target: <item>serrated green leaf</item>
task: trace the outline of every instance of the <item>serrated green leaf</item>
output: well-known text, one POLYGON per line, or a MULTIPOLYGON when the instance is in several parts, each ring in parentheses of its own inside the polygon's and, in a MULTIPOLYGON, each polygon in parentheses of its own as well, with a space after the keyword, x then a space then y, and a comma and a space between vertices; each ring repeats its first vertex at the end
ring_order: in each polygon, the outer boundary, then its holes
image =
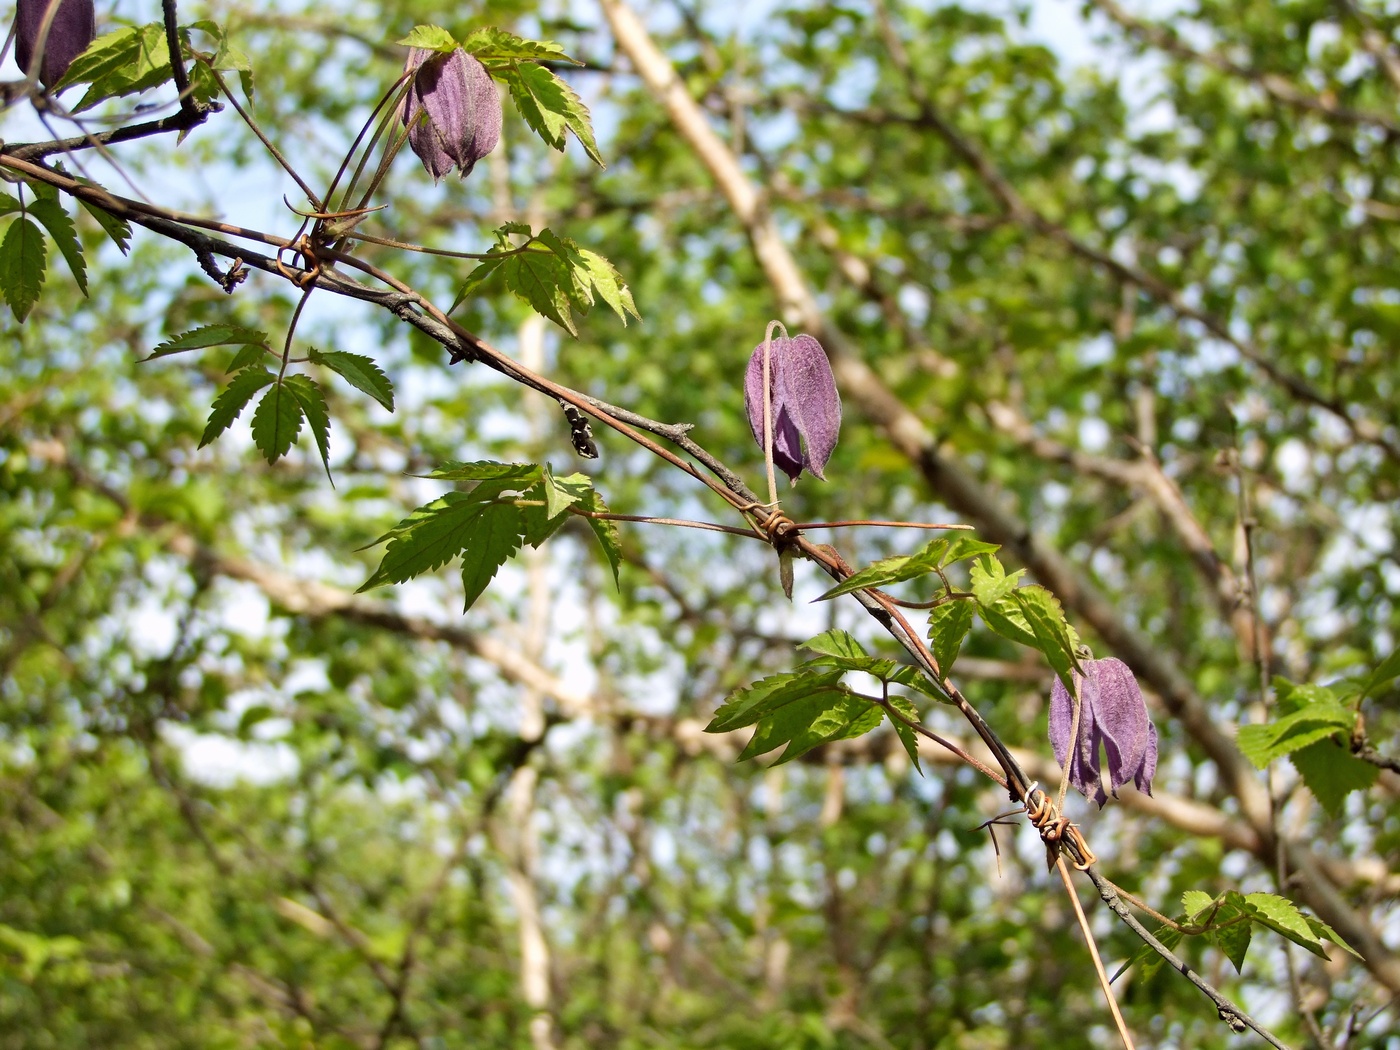
POLYGON ((1215 898, 1206 892, 1198 890, 1187 890, 1182 895, 1182 903, 1184 911, 1190 922, 1196 923, 1201 915, 1215 903, 1215 898))
POLYGON ((1354 791, 1367 789, 1374 784, 1380 772, 1379 768, 1356 757, 1345 748, 1330 740, 1320 740, 1305 747, 1292 751, 1289 757, 1307 787, 1331 816, 1340 817, 1346 795, 1354 791))
POLYGON ((481 27, 471 32, 461 43, 463 49, 485 64, 501 60, 522 59, 564 62, 579 65, 584 64, 567 55, 562 46, 551 41, 540 41, 525 39, 497 27, 481 27))
POLYGON ((1000 545, 985 542, 975 538, 975 534, 967 531, 957 531, 948 538, 949 545, 942 563, 945 567, 982 554, 993 554, 1000 549, 1000 545))
MULTIPOLYGON (((459 290, 448 312, 453 313, 467 298, 481 287, 491 278, 500 272, 500 267, 510 256, 503 256, 499 258, 488 258, 483 260, 472 270, 459 290)), ((529 232, 527 226, 525 232, 529 232)))
POLYGON ((259 367, 252 367, 235 375, 223 392, 218 395, 213 403, 207 425, 199 443, 201 448, 209 444, 228 428, 257 391, 274 381, 275 377, 271 372, 259 367))
POLYGON ((974 616, 975 602, 963 599, 958 599, 945 602, 932 608, 929 615, 929 641, 940 671, 946 676, 954 665, 962 644, 971 629, 974 616))
POLYGON ((125 27, 98 37, 74 60, 53 90, 55 94, 70 86, 81 83, 91 83, 108 75, 129 64, 139 52, 141 30, 136 27, 125 27))
POLYGON ((971 589, 982 609, 993 608, 1018 586, 1020 578, 1025 573, 1023 569, 1007 575, 999 560, 983 553, 971 567, 971 589))
MULTIPOLYGON (((891 717, 891 723, 915 770, 923 775, 918 753, 918 736, 912 727, 897 719, 891 717)), ((916 705, 903 696, 891 696, 889 700, 890 706, 901 715, 916 723, 921 722, 921 714, 916 705)))
POLYGON ((1323 958, 1327 958, 1323 938, 1313 931, 1303 913, 1289 899, 1273 894, 1258 892, 1245 895, 1244 899, 1246 912, 1258 923, 1267 927, 1323 958))
POLYGON ((546 468, 540 483, 525 494, 530 500, 543 500, 545 505, 522 507, 524 541, 533 547, 537 547, 557 531, 567 521, 569 509, 575 505, 587 504, 592 482, 584 475, 576 473, 563 478, 557 478, 546 468))
POLYGON ((0 192, 0 216, 21 210, 22 206, 20 201, 15 197, 7 193, 0 192))
POLYGON ((531 63, 511 65, 496 74, 507 86, 518 110, 528 126, 550 146, 560 151, 564 149, 567 124, 564 114, 567 102, 558 80, 547 68, 531 63))
POLYGON ((726 732, 754 724, 767 714, 785 704, 791 703, 813 692, 836 687, 844 671, 839 670, 827 671, 801 669, 768 677, 731 693, 724 704, 718 709, 705 731, 713 733, 726 732))
POLYGON ((329 415, 324 395, 312 380, 303 375, 291 375, 284 380, 284 384, 295 398, 310 428, 329 480, 331 476, 329 464, 329 415))
POLYGON ((934 571, 947 547, 947 540, 936 539, 914 554, 906 556, 895 556, 878 561, 858 571, 814 600, 823 601, 868 587, 878 587, 919 578, 934 571))
MULTIPOLYGON (((1148 981, 1159 971, 1166 961, 1152 946, 1143 943, 1110 979, 1114 981, 1130 967, 1136 966, 1139 979, 1144 982, 1148 981)), ((1181 942, 1183 935, 1173 927, 1163 926, 1154 931, 1154 935, 1159 942, 1169 950, 1174 951, 1181 942)), ((1179 916, 1176 921, 1184 924, 1187 920, 1185 916, 1179 916)))
POLYGON ((45 275, 46 251, 44 237, 40 227, 23 215, 13 219, 0 246, 0 291, 17 321, 23 322, 38 299, 45 275))
POLYGON ((71 66, 55 90, 77 83, 91 83, 90 88, 73 108, 73 112, 81 112, 105 100, 141 92, 164 84, 173 77, 164 26, 160 23, 151 23, 140 27, 107 35, 113 38, 128 34, 103 51, 90 70, 79 65, 102 41, 97 41, 71 66))
POLYGON ((1340 947, 1357 959, 1364 962, 1364 957, 1343 940, 1335 930, 1324 922, 1310 915, 1305 914, 1304 918, 1313 934, 1321 940, 1326 940, 1340 947))
POLYGON ((491 504, 484 509, 466 535, 466 541, 462 553, 462 576, 465 592, 464 612, 471 607, 484 591, 502 564, 521 548, 522 518, 520 508, 507 504, 491 504))
POLYGON ((579 249, 578 253, 585 265, 588 277, 600 297, 621 318, 625 328, 629 312, 639 323, 642 319, 637 309, 630 290, 613 264, 604 257, 586 249, 579 249))
POLYGON ((997 634, 1018 644, 1033 648, 1038 648, 1038 639, 1027 622, 1019 604, 1014 597, 1008 595, 992 606, 978 605, 978 613, 986 625, 997 634))
POLYGON ((1252 938, 1252 924, 1247 921, 1240 921, 1215 929, 1208 935, 1215 945, 1222 951, 1235 967, 1238 973, 1242 971, 1243 964, 1252 938))
POLYGON ((878 727, 884 715, 881 708, 853 695, 845 687, 836 686, 812 691, 776 708, 760 720, 754 735, 739 757, 741 761, 766 753, 786 744, 786 748, 775 764, 787 763, 827 742, 861 735, 878 727))
POLYGON ((554 322, 574 336, 578 334, 570 312, 572 301, 569 293, 573 283, 571 272, 563 261, 552 252, 527 251, 504 260, 499 268, 508 289, 543 316, 554 322))
POLYGON ((832 629, 802 643, 799 648, 837 659, 839 666, 855 669, 863 669, 872 659, 855 637, 848 632, 838 629, 832 629))
MULTIPOLYGON (((161 342, 145 360, 149 361, 189 350, 226 345, 254 346, 258 348, 259 356, 267 344, 268 337, 266 333, 241 326, 224 323, 217 323, 190 330, 161 342)), ((229 370, 235 370, 232 364, 229 370)))
POLYGON ((1237 748, 1258 768, 1265 768, 1271 761, 1330 736, 1339 731, 1349 731, 1355 723, 1355 713, 1333 701, 1308 704, 1270 723, 1240 727, 1237 733, 1237 748))
POLYGON ((555 477, 546 469, 543 478, 546 514, 551 518, 563 513, 583 500, 591 487, 591 482, 585 474, 577 473, 561 478, 555 477))
POLYGON ((85 258, 72 218, 55 199, 38 199, 29 207, 29 213, 39 221, 53 239, 64 258, 82 294, 86 297, 88 292, 85 258))
POLYGON ((415 26, 408 35, 396 41, 397 45, 448 53, 460 46, 453 36, 443 27, 428 24, 415 26))
POLYGON ((329 368, 348 382, 355 388, 372 397, 390 412, 394 411, 395 404, 392 384, 386 375, 371 358, 357 354, 335 351, 325 352, 312 348, 308 354, 309 360, 329 368))
POLYGON ((539 482, 545 469, 537 464, 526 463, 522 464, 488 461, 454 462, 443 464, 424 476, 432 479, 456 481, 514 481, 522 483, 516 488, 524 489, 539 482))
POLYGON ((251 343, 243 346, 230 361, 224 370, 228 374, 232 374, 250 366, 257 364, 270 355, 269 348, 260 344, 251 343))
MULTIPOLYGON (((129 253, 131 227, 127 221, 86 200, 80 199, 79 203, 84 209, 98 224, 123 254, 129 253)), ((85 185, 93 185, 87 180, 80 178, 76 180, 85 185)))
POLYGON ((1078 636, 1066 619, 1059 602, 1050 591, 1038 584, 1012 590, 1010 595, 1035 638, 1035 646, 1046 658, 1067 689, 1074 690, 1070 672, 1079 665, 1077 656, 1078 636))
POLYGON ((297 438, 301 428, 302 412, 297 399, 287 388, 285 382, 276 382, 263 396, 253 415, 251 429, 254 443, 270 464, 285 455, 297 438))
POLYGON ((362 592, 387 583, 398 583, 437 569, 459 554, 469 541, 469 535, 477 519, 511 483, 504 481, 484 481, 469 492, 449 492, 439 499, 418 508, 376 542, 388 539, 388 546, 379 566, 357 592, 362 592))
MULTIPOLYGON (((620 567, 622 556, 620 537, 615 523, 611 520, 588 517, 585 520, 596 537, 613 574, 615 585, 620 588, 620 567)), ((608 507, 599 493, 594 489, 590 489, 588 496, 583 502, 584 509, 594 513, 608 513, 608 507)))

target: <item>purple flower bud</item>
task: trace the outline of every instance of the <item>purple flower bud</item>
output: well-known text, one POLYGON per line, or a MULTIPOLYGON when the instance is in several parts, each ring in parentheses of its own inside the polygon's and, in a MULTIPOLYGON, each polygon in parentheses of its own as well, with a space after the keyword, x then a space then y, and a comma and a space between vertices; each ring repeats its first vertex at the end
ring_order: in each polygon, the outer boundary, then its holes
MULTIPOLYGON (((93 0, 60 0, 44 45, 39 80, 47 88, 58 82, 76 57, 82 53, 95 38, 95 13, 93 0)), ((29 74, 45 16, 50 0, 17 0, 15 25, 16 63, 24 73, 29 74)))
MULTIPOLYGON (((829 361, 819 342, 809 335, 775 337, 770 341, 769 370, 774 464, 795 481, 805 467, 824 481, 824 468, 836 444, 841 420, 841 405, 829 361)), ((764 444, 763 344, 758 345, 750 359, 745 376, 745 405, 753 436, 761 448, 764 444)))
MULTIPOLYGON (((1108 800, 1101 783, 1099 759, 1101 743, 1108 757, 1109 779, 1114 798, 1120 787, 1130 782, 1149 796, 1158 758, 1158 739, 1141 692, 1129 667, 1116 658, 1082 661, 1084 676, 1072 671, 1082 704, 1078 735, 1068 766, 1070 784, 1101 807, 1108 800)), ((1058 762, 1064 767, 1069 750, 1074 706, 1069 692, 1057 676, 1052 689, 1049 718, 1049 737, 1058 762)))
POLYGON ((436 181, 457 166, 464 178, 478 162, 498 145, 503 121, 502 105, 496 85, 482 64, 459 47, 450 54, 412 47, 406 63, 406 71, 416 71, 400 116, 409 130, 409 144, 436 181))

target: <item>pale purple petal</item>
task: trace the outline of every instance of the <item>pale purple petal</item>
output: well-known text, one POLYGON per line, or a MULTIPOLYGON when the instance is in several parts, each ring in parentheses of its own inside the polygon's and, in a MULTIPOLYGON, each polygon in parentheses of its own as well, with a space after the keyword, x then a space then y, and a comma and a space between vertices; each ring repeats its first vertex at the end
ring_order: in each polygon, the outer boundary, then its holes
POLYGON ((1144 794, 1151 795, 1151 783, 1156 771, 1158 759, 1158 735, 1154 724, 1149 723, 1148 743, 1142 764, 1134 775, 1133 782, 1135 787, 1144 794))
MULTIPOLYGON (((752 354, 747 366, 745 377, 745 409, 754 439, 761 449, 764 445, 763 426, 764 407, 762 381, 763 375, 763 344, 759 344, 752 354)), ((779 345, 785 340, 773 339, 770 348, 769 379, 769 390, 773 390, 773 374, 779 345)), ((776 421, 778 407, 774 396, 770 419, 776 421)))
POLYGON ((798 334, 785 346, 775 378, 778 399, 788 410, 798 431, 806 443, 805 465, 819 478, 824 480, 824 468, 837 442, 841 420, 841 402, 827 355, 817 340, 810 335, 798 334))
POLYGON ((789 413, 790 406, 786 405, 778 412, 773 447, 773 458, 775 467, 782 470, 789 478, 790 482, 794 482, 801 473, 804 465, 799 439, 799 433, 789 413))
MULTIPOLYGON (((1069 784, 1087 797, 1092 798, 1101 805, 1106 798, 1100 782, 1098 735, 1093 723, 1092 713, 1087 703, 1082 706, 1078 738, 1071 751, 1070 733, 1072 728, 1073 708, 1071 695, 1057 676, 1052 687, 1049 721, 1050 740, 1058 762, 1063 768, 1069 755, 1069 784)), ((1083 694, 1083 678, 1075 673, 1074 677, 1083 694)))
MULTIPOLYGON (((46 87, 50 87, 61 79, 74 59, 83 52, 95 37, 95 6, 93 0, 61 0, 45 42, 39 81, 46 87)), ((18 0, 16 8, 15 33, 15 59, 20 69, 28 75, 49 0, 18 0)))
POLYGON ((1120 659, 1110 658, 1090 662, 1084 693, 1087 701, 1092 704, 1096 724, 1104 738, 1111 784, 1115 797, 1119 787, 1134 780, 1142 768, 1147 751, 1151 726, 1143 696, 1130 669, 1120 659))
POLYGON ((456 166, 465 175, 498 144, 503 120, 501 101, 494 82, 480 62, 459 48, 448 54, 411 48, 406 67, 417 71, 401 115, 408 127, 410 145, 436 180, 456 166), (428 119, 419 118, 425 112, 428 119))

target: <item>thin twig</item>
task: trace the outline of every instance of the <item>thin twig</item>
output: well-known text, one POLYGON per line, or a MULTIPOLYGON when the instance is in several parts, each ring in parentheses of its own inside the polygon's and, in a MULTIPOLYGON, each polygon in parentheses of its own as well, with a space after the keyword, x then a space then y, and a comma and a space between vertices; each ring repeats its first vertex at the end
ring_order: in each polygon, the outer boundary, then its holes
POLYGON ((1135 1050, 1131 1034, 1123 1018, 1101 959, 1095 939, 1076 892, 1063 856, 1058 856, 1056 865, 1066 891, 1085 939, 1106 1000, 1126 1050, 1135 1050))

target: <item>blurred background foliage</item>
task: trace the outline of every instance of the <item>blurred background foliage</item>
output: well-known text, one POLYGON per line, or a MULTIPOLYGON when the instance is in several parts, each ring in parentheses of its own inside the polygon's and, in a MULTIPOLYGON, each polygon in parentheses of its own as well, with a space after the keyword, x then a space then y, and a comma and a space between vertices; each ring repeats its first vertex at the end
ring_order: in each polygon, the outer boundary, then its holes
MULTIPOLYGON (((308 439, 271 468, 252 449, 245 418, 212 448, 196 449, 231 350, 143 362, 164 336, 219 319, 282 334, 295 304, 285 284, 257 276, 226 297, 183 250, 140 230, 123 258, 84 215, 78 226, 94 262, 87 301, 55 265, 44 300, 0 348, 0 1047, 1047 1047, 1109 1045, 1114 1038, 1068 903, 1029 830, 978 830, 1007 800, 969 769, 929 760, 919 776, 887 733, 822 749, 789 767, 734 762, 740 742, 699 732, 728 690, 793 662, 796 642, 835 624, 883 646, 855 608, 807 605, 824 584, 799 566, 796 603, 782 599, 771 550, 719 535, 627 525, 620 590, 578 530, 514 561, 464 618, 453 572, 351 599, 378 557, 362 546, 444 487, 411 477, 446 459, 534 460, 589 472, 614 511, 732 521, 692 482, 604 432, 601 461, 578 465, 559 411, 358 304, 313 296, 297 344, 372 355, 397 384, 394 415, 330 377, 332 488, 308 439)), ((1396 646, 1400 168, 1400 10, 1368 0, 1190 0, 1182 4, 733 4, 651 3, 642 17, 757 185, 833 327, 1030 541, 1063 554, 1093 593, 1060 594, 1096 656, 1119 655, 1099 625, 1121 623, 1182 676, 1220 731, 1267 716, 1247 613, 1257 607, 1272 672, 1307 683, 1367 672, 1396 646)), ((758 485, 762 466, 742 413, 741 369, 778 307, 741 224, 589 4, 343 0, 332 5, 182 3, 182 19, 215 18, 254 62, 257 120, 312 184, 323 184, 403 60, 393 42, 418 23, 503 26, 560 42, 589 66, 563 72, 592 108, 608 170, 542 148, 508 106, 503 145, 466 180, 433 185, 408 153, 398 159, 370 232, 477 252, 503 220, 542 222, 612 259, 632 286, 644 325, 594 310, 571 340, 502 292, 464 303, 461 323, 569 385, 660 420, 694 422, 696 438, 758 485)), ((1312 848, 1334 894, 1386 951, 1323 961, 1259 935, 1239 976, 1218 951, 1188 943, 1191 961, 1294 1044, 1397 1048, 1400 780, 1391 771, 1329 816, 1283 763, 1266 775, 1280 838, 1312 848)), ((1098 814, 1070 802, 1110 876, 1172 915, 1184 889, 1322 892, 1279 870, 1211 750, 1146 680, 1163 743, 1157 807, 1138 797, 1098 814)), ((116 147, 124 173, 154 201, 286 233, 296 192, 228 108, 188 138, 116 147)), ((852 397, 827 485, 805 478, 785 499, 793 518, 953 520, 967 514, 852 397)), ((1044 733, 1051 672, 979 627, 959 660, 963 689, 1000 733, 1055 777, 1044 733)), ((1141 1047, 1245 1046, 1177 974, 1128 972, 1116 986, 1141 1047)), ((361 253, 446 306, 471 264, 365 246, 361 253)), ((853 563, 915 548, 910 533, 851 529, 833 539, 853 563)), ((1390 686, 1362 708, 1369 741, 1394 756, 1398 697, 1390 686)), ((1090 909, 1111 969, 1136 947, 1102 907, 1090 909)), ((157 20, 158 5, 121 0, 104 22, 157 20)), ((44 134, 15 110, 7 140, 44 134)), ((88 159, 90 174, 121 191, 121 175, 88 159)))

